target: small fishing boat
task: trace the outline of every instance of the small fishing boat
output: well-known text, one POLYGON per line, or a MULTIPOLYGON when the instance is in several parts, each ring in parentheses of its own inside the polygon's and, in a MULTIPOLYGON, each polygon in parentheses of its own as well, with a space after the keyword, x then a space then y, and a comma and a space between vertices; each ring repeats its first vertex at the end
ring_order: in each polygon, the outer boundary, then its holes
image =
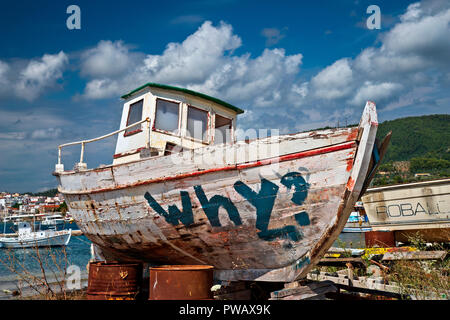
POLYGON ((376 144, 375 139, 378 124, 375 103, 368 101, 364 109, 359 126, 281 135, 273 135, 236 141, 236 117, 244 111, 221 100, 192 90, 153 83, 148 83, 122 96, 124 106, 119 130, 97 138, 64 144, 58 147, 58 161, 54 172, 59 184, 58 189, 64 196, 73 217, 85 236, 91 240, 97 257, 107 261, 133 261, 152 264, 198 264, 215 266, 215 279, 224 280, 280 281, 289 282, 304 276, 317 263, 340 234, 356 202, 367 187, 384 153, 386 143, 376 144), (89 170, 84 160, 84 145, 112 136, 118 134, 113 163, 89 170), (62 161, 62 148, 81 144, 80 162, 71 170, 65 170, 62 161))
POLYGON ((58 214, 53 214, 55 215, 47 215, 43 216, 43 220, 40 222, 41 226, 53 227, 57 227, 59 225, 63 225, 65 221, 64 217, 62 215, 58 214))
POLYGON ((450 178, 420 182, 401 184, 372 188, 367 189, 362 199, 371 226, 374 231, 380 231, 393 232, 395 241, 406 242, 412 237, 419 235, 424 241, 431 242, 450 242, 450 178))
POLYGON ((5 236, 0 238, 0 248, 14 249, 36 247, 66 246, 69 242, 71 237, 71 229, 58 231, 52 230, 36 231, 32 231, 32 225, 28 222, 19 222, 17 235, 15 235, 8 237, 5 236))
POLYGON ((342 232, 347 233, 358 233, 371 231, 372 229, 367 216, 365 213, 364 207, 362 202, 358 201, 355 206, 355 211, 351 212, 351 213, 342 231, 342 232))

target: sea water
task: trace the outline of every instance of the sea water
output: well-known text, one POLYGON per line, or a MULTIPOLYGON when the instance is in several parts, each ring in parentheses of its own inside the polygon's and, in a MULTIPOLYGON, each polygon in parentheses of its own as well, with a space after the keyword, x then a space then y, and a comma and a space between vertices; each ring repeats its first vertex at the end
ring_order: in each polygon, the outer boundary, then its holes
POLYGON ((365 233, 363 232, 345 232, 347 233, 342 232, 339 236, 338 238, 333 245, 333 247, 346 248, 356 248, 361 249, 365 248, 365 233))

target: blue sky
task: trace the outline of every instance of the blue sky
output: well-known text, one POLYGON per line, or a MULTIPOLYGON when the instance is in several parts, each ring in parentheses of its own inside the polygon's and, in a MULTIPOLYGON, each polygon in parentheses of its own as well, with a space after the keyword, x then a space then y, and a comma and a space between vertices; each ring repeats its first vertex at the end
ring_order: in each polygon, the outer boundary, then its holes
MULTIPOLYGON (((247 111, 238 121, 239 128, 276 128, 285 133, 308 130, 338 123, 357 123, 367 98, 377 103, 380 121, 415 115, 448 113, 450 102, 450 28, 450 3, 442 0, 408 1, 232 1, 17 1, 0 3, 0 35, 2 42, 0 49, 0 190, 24 192, 43 190, 55 187, 57 182, 51 174, 56 161, 57 147, 61 143, 99 136, 117 129, 121 114, 121 95, 147 82, 156 82, 190 88, 222 99, 247 111), (67 6, 77 4, 81 10, 81 30, 69 30, 66 25, 67 6), (369 5, 378 5, 381 12, 381 29, 367 29, 366 22, 370 15, 366 11, 369 5)), ((87 148, 88 167, 111 163, 115 140, 109 140, 87 148)), ((72 167, 80 151, 75 147, 63 152, 66 168, 72 167)))

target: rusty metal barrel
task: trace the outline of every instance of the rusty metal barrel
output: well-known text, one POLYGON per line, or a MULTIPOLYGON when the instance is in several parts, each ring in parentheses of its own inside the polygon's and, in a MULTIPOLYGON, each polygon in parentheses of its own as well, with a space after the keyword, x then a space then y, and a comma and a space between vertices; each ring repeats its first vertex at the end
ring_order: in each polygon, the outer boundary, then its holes
POLYGON ((89 265, 89 271, 87 295, 87 300, 134 300, 139 296, 142 279, 142 265, 138 263, 105 262, 91 262, 89 265))
POLYGON ((213 299, 213 295, 211 289, 213 285, 213 266, 203 265, 164 265, 166 266, 151 267, 149 270, 150 275, 149 300, 206 300, 213 299))

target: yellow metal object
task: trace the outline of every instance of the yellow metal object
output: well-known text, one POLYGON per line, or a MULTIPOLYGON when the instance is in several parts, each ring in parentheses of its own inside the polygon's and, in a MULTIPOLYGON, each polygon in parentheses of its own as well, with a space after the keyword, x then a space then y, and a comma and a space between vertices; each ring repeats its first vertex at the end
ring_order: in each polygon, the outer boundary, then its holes
POLYGON ((374 255, 378 255, 383 254, 390 252, 403 252, 416 251, 419 249, 412 247, 393 247, 389 248, 367 248, 363 249, 365 250, 364 254, 361 258, 367 258, 367 259, 374 255))

